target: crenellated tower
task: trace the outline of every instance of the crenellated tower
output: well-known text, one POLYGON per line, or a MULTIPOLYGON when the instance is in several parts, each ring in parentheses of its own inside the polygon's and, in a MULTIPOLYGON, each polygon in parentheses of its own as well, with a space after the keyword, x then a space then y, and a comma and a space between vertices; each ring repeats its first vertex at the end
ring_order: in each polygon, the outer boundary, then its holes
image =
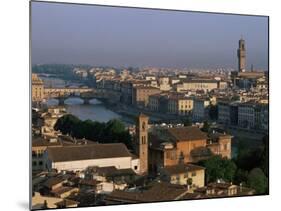
POLYGON ((241 72, 245 72, 246 66, 246 56, 245 41, 242 37, 239 41, 239 46, 237 51, 238 61, 238 71, 241 72))

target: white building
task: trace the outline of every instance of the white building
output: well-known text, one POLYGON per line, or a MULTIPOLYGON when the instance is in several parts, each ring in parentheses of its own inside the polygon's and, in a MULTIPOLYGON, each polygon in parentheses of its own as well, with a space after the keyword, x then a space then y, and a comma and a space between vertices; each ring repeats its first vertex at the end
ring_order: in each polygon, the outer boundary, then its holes
POLYGON ((139 171, 139 159, 130 153, 125 145, 121 143, 115 143, 113 144, 103 144, 81 145, 69 146, 48 148, 44 154, 45 163, 48 170, 56 169, 58 172, 66 170, 69 171, 81 171, 85 169, 90 166, 105 167, 113 166, 119 169, 133 169, 137 174, 139 171))
POLYGON ((145 80, 150 81, 155 81, 156 80, 156 76, 148 75, 146 77, 145 75, 145 80))
POLYGON ((169 81, 170 81, 169 77, 160 77, 159 80, 159 87, 161 91, 169 91, 172 87, 170 85, 169 81))
POLYGON ((189 90, 203 90, 204 92, 208 92, 214 89, 215 89, 219 88, 218 83, 216 80, 206 80, 200 79, 202 80, 183 80, 183 82, 178 84, 176 84, 176 91, 179 92, 183 92, 189 90))

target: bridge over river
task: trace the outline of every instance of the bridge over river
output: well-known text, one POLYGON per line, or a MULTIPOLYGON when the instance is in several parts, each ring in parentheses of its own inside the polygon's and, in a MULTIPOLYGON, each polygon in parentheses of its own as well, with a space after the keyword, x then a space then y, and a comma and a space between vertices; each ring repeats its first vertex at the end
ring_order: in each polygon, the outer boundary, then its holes
POLYGON ((44 91, 44 97, 46 100, 51 99, 57 99, 59 103, 59 105, 64 105, 65 100, 69 98, 77 97, 82 99, 84 104, 89 104, 92 99, 106 100, 115 99, 119 97, 120 99, 120 95, 117 95, 119 94, 115 92, 111 92, 108 90, 103 89, 85 88, 73 88, 66 87, 62 88, 45 88, 44 91))

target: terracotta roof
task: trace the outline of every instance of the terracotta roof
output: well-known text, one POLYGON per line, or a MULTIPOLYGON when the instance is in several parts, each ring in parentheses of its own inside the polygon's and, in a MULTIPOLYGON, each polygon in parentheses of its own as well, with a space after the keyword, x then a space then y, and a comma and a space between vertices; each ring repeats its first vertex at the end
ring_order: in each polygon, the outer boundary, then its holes
POLYGON ((100 183, 102 182, 96 181, 98 180, 88 179, 81 179, 79 182, 80 185, 82 185, 95 186, 100 183))
POLYGON ((216 83, 219 82, 213 79, 183 79, 182 82, 185 83, 216 83))
POLYGON ((113 191, 113 192, 106 197, 106 200, 118 202, 119 201, 130 203, 146 202, 163 201, 179 200, 183 196, 187 193, 187 189, 184 186, 167 183, 161 182, 162 183, 157 183, 147 190, 131 192, 118 190, 113 191))
POLYGON ((140 158, 136 155, 132 153, 131 154, 132 159, 138 159, 140 158))
POLYGON ((134 89, 139 90, 159 90, 160 92, 160 89, 152 86, 138 86, 134 87, 134 89))
POLYGON ((92 173, 96 173, 102 176, 113 176, 130 175, 135 175, 135 173, 131 168, 123 169, 118 169, 114 166, 110 166, 108 167, 91 167, 91 169, 89 169, 92 173))
POLYGON ((63 186, 61 187, 59 187, 51 191, 51 193, 55 194, 56 195, 60 195, 73 190, 77 190, 77 188, 63 186))
POLYGON ((95 202, 96 204, 95 200, 93 200, 95 197, 95 192, 78 192, 78 193, 74 195, 74 194, 69 196, 68 199, 75 200, 73 201, 78 201, 80 206, 92 206, 96 205, 95 202))
MULTIPOLYGON (((161 145, 163 142, 169 142, 166 140, 160 139, 162 138, 156 135, 157 134, 148 133, 149 144, 149 148, 151 149, 160 150, 162 151, 166 149, 161 145)), ((171 143, 173 143, 172 141, 171 143)))
POLYGON ((96 144, 88 145, 68 146, 56 148, 48 148, 47 151, 49 159, 53 161, 54 162, 59 162, 70 161, 79 160, 100 159, 106 158, 127 157, 131 157, 131 155, 127 148, 124 144, 120 143, 116 143, 112 144, 96 144))
POLYGON ((187 193, 180 199, 184 200, 197 199, 202 198, 202 194, 198 193, 187 193))
POLYGON ((46 181, 44 182, 44 186, 50 188, 55 185, 63 182, 66 181, 66 180, 60 177, 53 177, 51 178, 50 178, 46 181))
POLYGON ((55 142, 50 142, 42 137, 37 137, 39 138, 32 138, 32 147, 37 147, 52 146, 58 146, 62 145, 59 141, 55 142))
POLYGON ((191 151, 190 153, 192 157, 208 157, 212 155, 212 153, 210 149, 206 147, 198 147, 192 150, 191 151))
POLYGON ((189 164, 178 164, 180 165, 169 166, 165 167, 164 170, 165 171, 169 174, 171 175, 175 174, 179 174, 189 172, 200 170, 204 170, 206 168, 197 165, 189 164))
POLYGON ((78 202, 73 200, 65 199, 64 200, 56 203, 54 204, 57 205, 59 207, 67 207, 77 205, 80 203, 78 202))
POLYGON ((130 168, 126 168, 128 169, 119 169, 115 172, 111 173, 111 176, 115 176, 128 175, 136 175, 136 173, 130 168))
POLYGON ((198 127, 194 126, 188 126, 190 127, 185 127, 171 128, 167 129, 167 131, 174 141, 185 141, 190 140, 188 141, 203 139, 207 139, 207 134, 201 131, 198 127))
POLYGON ((217 182, 212 182, 214 183, 210 183, 206 186, 209 188, 223 189, 227 189, 231 187, 231 186, 235 186, 236 188, 236 185, 234 185, 231 183, 223 182, 219 183, 217 182))

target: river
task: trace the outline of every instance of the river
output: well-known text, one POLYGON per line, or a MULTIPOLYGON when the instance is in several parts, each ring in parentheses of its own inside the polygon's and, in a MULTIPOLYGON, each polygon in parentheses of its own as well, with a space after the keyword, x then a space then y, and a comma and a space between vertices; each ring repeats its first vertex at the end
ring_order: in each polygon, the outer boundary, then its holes
MULTIPOLYGON (((132 123, 132 120, 113 111, 109 109, 100 101, 96 99, 91 100, 89 105, 84 105, 82 100, 79 98, 68 98, 65 102, 65 107, 67 112, 76 116, 80 119, 83 120, 89 119, 94 121, 105 122, 106 122, 112 119, 119 119, 123 121, 126 125, 132 123)), ((84 85, 79 83, 67 82, 62 79, 51 77, 44 76, 40 76, 40 77, 43 81, 45 85, 45 87, 65 87, 66 83, 69 86, 74 87, 78 87, 82 85, 84 85)), ((50 99, 47 101, 47 105, 50 106, 58 105, 58 100, 54 99, 50 99)))
MULTIPOLYGON (((79 98, 70 98, 65 101, 65 107, 67 112, 76 116, 82 120, 90 119, 90 120, 102 122, 106 122, 112 119, 119 119, 126 122, 127 123, 129 123, 129 120, 125 118, 111 110, 110 110, 100 101, 95 99, 91 100, 89 105, 84 105, 82 100, 79 98)), ((51 99, 47 101, 47 105, 50 106, 57 105, 58 101, 54 99, 51 99)))

